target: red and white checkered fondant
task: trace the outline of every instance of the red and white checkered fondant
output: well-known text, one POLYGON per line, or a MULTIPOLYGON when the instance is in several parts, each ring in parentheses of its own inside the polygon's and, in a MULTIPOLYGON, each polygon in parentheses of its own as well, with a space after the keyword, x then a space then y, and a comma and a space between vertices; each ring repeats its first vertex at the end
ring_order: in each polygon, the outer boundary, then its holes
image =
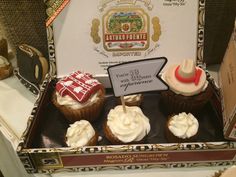
POLYGON ((87 101, 93 93, 96 93, 99 89, 103 88, 102 87, 101 83, 96 80, 97 79, 92 78, 92 75, 87 73, 83 73, 79 71, 77 71, 70 74, 70 75, 63 78, 56 84, 56 90, 61 96, 65 96, 67 95, 69 96, 75 100, 81 103, 83 103, 87 101))

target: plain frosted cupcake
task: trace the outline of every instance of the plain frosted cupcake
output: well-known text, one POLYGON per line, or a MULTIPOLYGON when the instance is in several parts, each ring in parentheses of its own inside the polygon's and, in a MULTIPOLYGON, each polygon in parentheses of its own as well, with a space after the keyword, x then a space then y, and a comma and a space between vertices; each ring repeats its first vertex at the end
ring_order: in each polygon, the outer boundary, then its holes
POLYGON ((191 112, 197 111, 203 107, 208 101, 212 95, 212 90, 208 83, 206 74, 204 70, 196 66, 193 60, 185 60, 179 65, 174 65, 170 67, 162 74, 162 79, 169 85, 169 90, 161 92, 163 102, 164 102, 165 106, 170 113, 191 112))
POLYGON ((123 111, 123 109, 122 105, 118 105, 108 113, 106 122, 104 124, 104 132, 107 139, 113 144, 124 144, 139 143, 144 142, 145 139, 150 130, 150 126, 149 119, 145 116, 140 108, 136 106, 131 106, 133 107, 126 106, 126 112, 123 111))
MULTIPOLYGON (((140 106, 143 100, 143 95, 141 94, 131 94, 133 95, 128 95, 124 96, 125 105, 130 106, 140 106)), ((116 98, 118 99, 118 103, 121 104, 121 102, 120 98, 116 98)))
POLYGON ((66 136, 66 144, 70 147, 77 148, 75 147, 90 146, 96 145, 98 140, 98 136, 96 132, 92 126, 88 121, 84 120, 79 120, 81 121, 77 121, 70 125, 71 126, 67 129, 66 136))
POLYGON ((61 111, 70 122, 74 122, 83 119, 90 121, 96 120, 99 116, 102 110, 105 97, 105 92, 104 88, 100 82, 93 78, 90 74, 77 71, 63 78, 56 83, 55 91, 52 96, 52 101, 57 108, 61 111))
POLYGON ((13 68, 11 64, 5 57, 1 56, 0 57, 0 80, 4 79, 8 77, 12 74, 13 70, 13 68))
POLYGON ((198 120, 190 113, 186 114, 185 112, 181 113, 177 114, 179 115, 170 116, 167 123, 166 132, 166 137, 168 141, 169 142, 174 143, 193 142, 196 138, 197 132, 198 134, 199 125, 198 120))

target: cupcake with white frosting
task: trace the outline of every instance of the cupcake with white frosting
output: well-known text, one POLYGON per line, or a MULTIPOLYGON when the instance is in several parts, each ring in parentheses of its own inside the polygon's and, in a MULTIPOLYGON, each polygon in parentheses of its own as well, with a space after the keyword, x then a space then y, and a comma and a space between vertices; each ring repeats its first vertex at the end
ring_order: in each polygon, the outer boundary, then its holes
POLYGON ((107 139, 113 144, 124 144, 139 143, 143 142, 150 131, 150 126, 149 119, 145 116, 140 108, 136 106, 131 106, 133 107, 126 106, 126 111, 124 112, 123 108, 120 104, 113 109, 111 109, 107 116, 107 119, 104 125, 104 132, 107 139))
MULTIPOLYGON (((130 106, 140 106, 142 102, 143 98, 143 95, 141 94, 131 94, 133 95, 128 95, 124 96, 124 99, 125 105, 130 106)), ((119 97, 118 99, 118 103, 121 104, 121 101, 119 97)))
POLYGON ((96 120, 99 116, 102 110, 105 97, 105 90, 101 83, 97 80, 93 78, 90 74, 79 72, 81 71, 76 71, 65 77, 61 79, 56 83, 55 90, 52 96, 52 101, 55 106, 61 111, 70 122, 74 122, 83 119, 87 120, 91 122, 96 120))
POLYGON ((8 60, 8 59, 3 56, 0 56, 0 80, 4 79, 8 77, 12 74, 13 70, 13 68, 11 64, 8 60))
POLYGON ((196 66, 194 60, 185 60, 179 65, 173 65, 168 68, 162 75, 162 79, 168 84, 169 90, 161 92, 163 102, 170 113, 190 112, 197 111, 203 107, 208 101, 212 95, 212 91, 210 86, 207 80, 207 77, 205 71, 199 67, 196 66))
POLYGON ((172 116, 168 119, 166 130, 166 137, 168 141, 169 142, 173 143, 190 142, 195 140, 198 132, 199 126, 198 120, 190 113, 187 113, 183 112, 176 115, 172 116))
POLYGON ((81 121, 77 121, 70 125, 71 126, 67 129, 66 136, 66 144, 70 147, 75 148, 85 146, 91 146, 96 145, 98 140, 98 136, 96 132, 92 126, 88 121, 84 120, 79 120, 81 121))

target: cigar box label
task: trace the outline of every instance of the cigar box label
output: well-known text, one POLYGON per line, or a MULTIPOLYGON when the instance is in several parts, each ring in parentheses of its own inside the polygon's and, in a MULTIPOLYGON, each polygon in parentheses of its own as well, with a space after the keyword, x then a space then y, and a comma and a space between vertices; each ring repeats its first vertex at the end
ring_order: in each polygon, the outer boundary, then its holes
POLYGON ((121 8, 119 9, 113 9, 108 11, 103 17, 103 45, 105 50, 108 51, 122 51, 141 50, 145 50, 148 48, 149 44, 149 17, 147 13, 145 13, 143 9, 139 8, 121 8))
POLYGON ((159 17, 149 15, 153 8, 153 4, 149 1, 143 3, 143 5, 140 5, 140 2, 131 0, 121 1, 123 0, 116 0, 116 6, 111 6, 107 9, 107 5, 113 1, 101 1, 98 8, 100 10, 101 18, 93 18, 90 33, 92 40, 95 44, 101 44, 103 49, 107 56, 112 52, 112 56, 116 57, 126 55, 140 56, 144 54, 150 47, 157 46, 154 48, 158 48, 157 43, 159 40, 161 33, 161 27, 159 17), (102 34, 101 36, 98 34, 102 34))

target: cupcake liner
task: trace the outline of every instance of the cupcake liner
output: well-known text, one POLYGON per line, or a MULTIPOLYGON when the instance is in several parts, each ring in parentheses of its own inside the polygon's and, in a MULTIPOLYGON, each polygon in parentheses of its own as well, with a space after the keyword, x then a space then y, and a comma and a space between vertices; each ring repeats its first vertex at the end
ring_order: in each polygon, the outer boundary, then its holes
POLYGON ((95 135, 90 139, 86 145, 87 146, 93 146, 97 145, 98 139, 98 134, 99 133, 95 132, 95 135))
POLYGON ((104 123, 103 128, 105 137, 113 144, 115 145, 120 144, 124 144, 124 142, 120 141, 118 138, 113 135, 110 129, 107 124, 108 123, 104 123))
POLYGON ((69 121, 69 122, 73 123, 82 119, 87 120, 90 122, 92 122, 96 120, 99 116, 102 110, 105 99, 105 95, 104 90, 102 90, 98 100, 97 101, 93 103, 78 109, 73 109, 67 106, 58 104, 56 96, 56 92, 53 93, 52 100, 53 104, 60 110, 69 121))
POLYGON ((142 140, 138 141, 134 141, 130 142, 127 143, 123 142, 116 137, 111 131, 108 125, 107 126, 107 122, 106 121, 103 125, 103 129, 105 137, 114 145, 130 144, 135 144, 133 143, 137 144, 141 144, 145 143, 145 141, 147 137, 147 134, 142 140))
POLYGON ((164 91, 161 93, 161 97, 162 101, 164 104, 165 108, 169 114, 185 112, 189 113, 190 112, 196 112, 202 108, 209 100, 213 93, 210 85, 209 84, 205 91, 193 96, 185 96, 178 94, 177 94, 170 90, 164 91))

